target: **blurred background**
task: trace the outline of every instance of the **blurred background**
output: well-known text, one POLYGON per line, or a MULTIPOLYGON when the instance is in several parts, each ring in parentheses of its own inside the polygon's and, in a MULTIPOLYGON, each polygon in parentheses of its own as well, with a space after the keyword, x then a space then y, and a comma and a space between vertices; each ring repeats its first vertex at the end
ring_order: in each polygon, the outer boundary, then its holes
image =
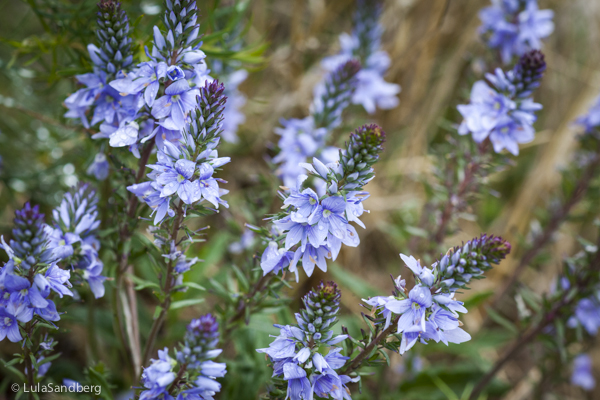
MULTIPOLYGON (((385 31, 382 44, 393 60, 386 80, 402 85, 398 108, 368 116, 360 106, 351 106, 345 115, 343 126, 334 132, 332 143, 342 144, 348 133, 365 122, 377 122, 387 133, 386 150, 376 168, 377 177, 367 187, 371 194, 364 206, 372 212, 362 217, 367 229, 359 232, 362 244, 357 248, 345 248, 327 273, 317 270, 311 279, 302 278, 290 293, 293 309, 299 306, 298 299, 321 279, 334 279, 342 287, 343 324, 357 334, 362 324, 360 298, 389 294, 392 288, 390 275, 408 274, 398 255, 402 252, 430 262, 426 254, 420 255, 414 237, 428 240, 421 211, 431 195, 427 190, 435 181, 435 157, 443 157, 452 127, 461 121, 455 105, 467 103, 472 83, 497 66, 477 34, 479 9, 489 5, 489 0, 385 0, 382 21, 385 31)), ((473 208, 460 215, 457 232, 443 241, 448 248, 486 232, 505 237, 513 246, 512 255, 460 299, 469 303, 469 313, 462 318, 474 340, 462 345, 416 346, 407 356, 391 355, 391 368, 383 368, 364 379, 362 395, 354 388, 353 399, 451 399, 491 365, 515 334, 501 325, 483 326, 489 299, 512 272, 527 240, 548 216, 566 184, 559 172, 573 162, 579 130, 572 122, 586 111, 600 91, 600 0, 539 0, 540 7, 555 10, 555 30, 544 46, 548 69, 534 100, 544 105, 536 125, 537 135, 502 171, 490 175, 473 208)), ((90 134, 64 118, 63 100, 77 88, 73 76, 87 70, 85 45, 93 41, 94 0, 3 0, 0 5, 0 234, 10 237, 14 211, 30 199, 48 214, 59 202, 64 192, 79 181, 91 179, 85 173, 101 143, 90 139, 90 134)), ((207 241, 189 250, 205 261, 192 272, 199 283, 208 287, 207 279, 227 280, 228 266, 241 260, 229 251, 230 244, 239 241, 244 223, 263 224, 262 217, 280 206, 274 190, 278 186, 269 166, 278 138, 273 131, 281 118, 306 117, 314 86, 322 77, 319 60, 339 50, 338 34, 352 31, 353 0, 250 0, 237 32, 246 44, 236 60, 251 73, 239 89, 247 96, 246 121, 240 128, 238 144, 223 143, 219 153, 233 158, 221 174, 228 182, 230 208, 208 219, 207 241)), ((77 378, 90 359, 109 370, 114 395, 128 390, 128 378, 121 376, 107 298, 90 307, 82 300, 69 306, 61 324, 57 349, 63 353, 48 373, 50 379, 77 378)), ((536 343, 505 368, 491 386, 492 398, 517 399, 600 399, 600 389, 588 394, 568 384, 570 365, 561 365, 544 355, 544 343, 536 343)), ((292 316, 281 308, 260 313, 228 343, 223 344, 229 362, 221 399, 256 398, 271 372, 254 348, 268 346, 272 323, 287 323, 292 316)), ((578 236, 594 240, 593 216, 598 206, 598 198, 590 195, 579 204, 545 251, 537 257, 520 279, 538 294, 548 290, 559 269, 563 257, 579 251, 578 236)), ((160 0, 124 1, 124 6, 134 27, 134 40, 140 53, 162 14, 160 0)), ((172 315, 160 345, 172 345, 181 337, 187 321, 219 304, 209 291, 206 302, 172 315)), ((198 0, 203 28, 211 34, 211 12, 232 2, 198 0)), ((204 48, 208 62, 229 57, 208 39, 204 48)), ((515 301, 509 298, 500 306, 506 318, 518 320, 515 301)), ((591 349, 595 365, 600 367, 600 350, 591 343, 575 343, 591 349)), ((147 295, 148 306, 140 311, 149 327, 153 298, 147 295)), ((0 356, 4 358, 16 350, 5 341, 0 343, 0 356)), ((143 259, 135 268, 143 274, 143 259)))

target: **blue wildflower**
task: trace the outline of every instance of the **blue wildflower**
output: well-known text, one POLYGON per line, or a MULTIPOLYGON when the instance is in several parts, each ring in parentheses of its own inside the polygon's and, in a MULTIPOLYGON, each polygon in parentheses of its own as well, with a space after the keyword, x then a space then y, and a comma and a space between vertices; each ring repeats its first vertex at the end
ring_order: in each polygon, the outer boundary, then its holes
POLYGON ((389 56, 385 51, 380 48, 383 28, 378 20, 381 13, 381 6, 376 2, 360 1, 354 19, 354 29, 351 35, 344 33, 339 38, 341 50, 338 54, 323 59, 321 65, 327 71, 333 71, 342 64, 354 58, 358 58, 361 64, 361 69, 356 75, 356 84, 351 99, 352 104, 360 104, 370 115, 378 109, 393 109, 400 103, 397 96, 400 91, 400 86, 385 81, 384 77, 391 63, 389 56))
POLYGON ((199 94, 198 89, 191 89, 188 82, 184 79, 173 82, 170 86, 165 89, 165 95, 155 101, 152 108, 152 114, 156 119, 170 118, 174 126, 180 130, 184 128, 189 114, 197 105, 196 98, 199 94))
POLYGON ((534 103, 530 96, 533 89, 537 87, 545 69, 545 62, 542 54, 534 50, 524 55, 516 66, 506 74, 498 68, 494 75, 490 74, 486 76, 491 86, 483 81, 477 81, 472 88, 471 97, 471 103, 467 105, 459 105, 458 109, 464 119, 457 132, 462 135, 471 133, 475 142, 481 143, 488 138, 497 153, 505 149, 517 156, 519 152, 518 143, 528 143, 534 139, 535 130, 532 126, 536 119, 535 112, 542 108, 541 104, 534 103))
POLYGON ((32 318, 32 314, 24 303, 17 306, 11 302, 5 307, 0 307, 0 342, 6 337, 12 342, 18 342, 22 340, 22 337, 20 333, 18 323, 19 321, 24 323, 29 322, 32 318))
POLYGON ((488 46, 493 49, 498 49, 503 63, 508 64, 514 56, 521 56, 530 50, 541 49, 541 40, 549 36, 554 31, 553 16, 553 10, 538 10, 537 0, 492 0, 492 5, 481 10, 479 14, 482 24, 479 31, 487 40, 488 46))
POLYGON ((592 361, 589 355, 585 354, 579 354, 573 361, 573 369, 571 377, 571 383, 582 388, 587 391, 590 391, 595 388, 596 383, 593 375, 592 368, 592 361))
POLYGON ((597 131, 600 126, 600 95, 594 102, 586 114, 577 119, 577 123, 583 127, 586 134, 590 134, 597 133, 597 131))
POLYGON ((104 180, 108 177, 109 171, 109 164, 107 158, 105 154, 100 152, 95 155, 93 163, 89 166, 87 170, 87 174, 93 176, 99 180, 104 180))

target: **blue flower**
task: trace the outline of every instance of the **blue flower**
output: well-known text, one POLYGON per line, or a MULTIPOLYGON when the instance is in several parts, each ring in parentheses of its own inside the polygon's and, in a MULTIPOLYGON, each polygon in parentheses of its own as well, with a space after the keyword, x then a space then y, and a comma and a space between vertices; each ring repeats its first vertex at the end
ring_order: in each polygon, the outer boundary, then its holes
POLYGON ((600 301, 597 295, 592 297, 580 300, 576 306, 574 315, 568 320, 568 326, 575 327, 579 325, 583 326, 590 335, 596 335, 600 327, 600 301))
POLYGON ((0 307, 0 342, 6 337, 12 342, 18 342, 22 340, 22 337, 20 333, 18 323, 19 321, 24 323, 29 322, 32 318, 32 313, 27 310, 27 306, 23 304, 16 306, 11 302, 5 307, 0 307))
POLYGON ((504 75, 503 71, 498 69, 495 75, 488 75, 488 80, 496 86, 499 90, 494 89, 483 81, 479 81, 474 84, 471 94, 471 103, 467 105, 461 105, 457 107, 464 119, 457 132, 462 135, 471 133, 475 142, 480 143, 489 138, 493 145, 496 152, 506 149, 514 155, 518 155, 519 151, 518 143, 528 143, 534 139, 535 130, 532 125, 536 119, 535 112, 543 107, 539 104, 535 103, 530 98, 520 99, 522 93, 516 90, 515 81, 521 78, 522 74, 512 73, 519 70, 516 66, 508 77, 504 75))
POLYGON ((276 273, 282 270, 288 266, 293 257, 294 253, 278 247, 277 242, 270 242, 261 257, 261 267, 263 270, 264 274, 274 271, 276 273))
POLYGON ((595 388, 595 379, 593 375, 592 368, 592 361, 589 355, 585 354, 579 354, 573 361, 573 371, 571 377, 571 383, 582 388, 587 391, 590 391, 595 388))
POLYGON ((162 394, 165 399, 172 398, 167 392, 167 388, 175 379, 176 375, 173 369, 177 362, 168 355, 168 347, 163 350, 159 350, 158 353, 159 359, 152 359, 149 367, 145 368, 142 374, 142 383, 147 390, 142 391, 139 398, 142 400, 148 399, 149 400, 159 398, 162 394))
POLYGON ((346 206, 346 202, 342 197, 336 196, 324 198, 309 217, 308 222, 312 225, 316 225, 318 230, 328 232, 340 239, 344 238, 346 235, 345 227, 348 223, 346 219, 341 215, 345 212, 346 206))
POLYGON ((283 367, 284 380, 288 381, 287 396, 286 398, 290 398, 292 400, 307 400, 312 398, 312 390, 310 382, 307 377, 306 371, 295 364, 291 363, 286 363, 283 367))
POLYGON ((108 177, 109 171, 109 164, 105 154, 99 151, 96 155, 92 164, 87 168, 87 174, 93 176, 99 180, 104 180, 108 177))
POLYGON ((577 123, 582 126, 587 134, 596 133, 600 124, 600 96, 597 97, 592 106, 586 114, 577 119, 577 123))
POLYGON ((137 94, 144 90, 144 101, 149 107, 153 106, 155 100, 160 87, 160 79, 165 77, 167 72, 167 65, 163 62, 151 62, 140 63, 136 72, 129 73, 127 77, 111 81, 110 85, 122 94, 137 94))
POLYGON ((425 286, 430 287, 433 285, 434 281, 433 271, 427 268, 420 265, 420 261, 415 259, 413 256, 407 256, 403 254, 400 254, 401 259, 405 262, 406 265, 413 273, 425 286))
POLYGON ((385 308, 401 316, 398 322, 398 334, 416 325, 420 326, 422 331, 426 331, 426 318, 425 318, 427 310, 432 304, 432 297, 429 288, 417 285, 409 292, 408 298, 403 300, 393 300, 386 303, 385 308))
POLYGON ((284 201, 284 208, 290 205, 294 206, 301 215, 308 218, 319 206, 319 196, 310 187, 302 190, 303 182, 309 177, 303 174, 298 176, 296 186, 291 189, 291 193, 284 201))
POLYGON ((181 68, 177 66, 173 65, 170 65, 172 66, 169 66, 166 72, 166 76, 172 81, 176 81, 185 78, 185 74, 181 68))
POLYGON ((268 348, 257 349, 257 352, 265 353, 275 360, 278 360, 292 358, 296 356, 296 343, 303 341, 305 337, 304 332, 299 328, 292 326, 286 326, 274 325, 280 329, 280 335, 270 344, 268 348))
POLYGON ((554 15, 553 10, 539 10, 537 0, 527 0, 525 10, 518 15, 519 36, 518 39, 520 43, 522 54, 531 49, 540 49, 542 45, 541 39, 548 37, 554 30, 554 24, 552 20, 554 15))
POLYGON ((173 166, 165 166, 161 173, 156 177, 156 182, 162 185, 161 196, 164 197, 177 193, 180 199, 187 204, 191 204, 199 200, 201 196, 197 186, 193 184, 190 180, 192 178, 196 168, 196 165, 194 161, 184 159, 180 159, 175 162, 173 166))
POLYGON ((356 80, 351 99, 352 104, 360 104, 370 115, 378 109, 393 109, 400 103, 397 96, 400 91, 400 86, 385 81, 384 77, 391 64, 390 56, 381 48, 381 37, 383 33, 383 27, 378 20, 381 13, 381 7, 376 4, 369 4, 365 3, 359 4, 354 20, 355 26, 351 35, 344 33, 339 37, 341 50, 338 54, 325 58, 321 64, 325 70, 331 72, 346 62, 358 57, 361 64, 361 69, 356 75, 356 80))
POLYGON ((191 89, 188 82, 184 78, 174 82, 165 89, 165 95, 156 100, 153 105, 151 113, 155 118, 160 119, 168 117, 175 127, 180 130, 184 129, 189 112, 195 108, 197 104, 196 98, 199 94, 198 89, 191 89))
POLYGON ((532 49, 541 49, 541 40, 549 36, 554 31, 554 25, 552 21, 554 13, 550 10, 538 10, 537 0, 527 0, 523 1, 513 0, 492 0, 492 6, 482 9, 479 14, 482 24, 479 32, 487 38, 487 43, 490 48, 499 50, 503 63, 508 64, 514 56, 520 56, 532 49))

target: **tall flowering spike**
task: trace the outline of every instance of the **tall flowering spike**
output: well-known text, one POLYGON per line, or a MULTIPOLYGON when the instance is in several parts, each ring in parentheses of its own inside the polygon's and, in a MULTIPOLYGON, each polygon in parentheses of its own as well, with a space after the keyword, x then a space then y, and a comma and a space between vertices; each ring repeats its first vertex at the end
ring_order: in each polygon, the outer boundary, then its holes
POLYGON ((514 69, 516 92, 520 98, 529 97, 534 89, 538 88, 546 68, 545 56, 540 50, 533 50, 524 54, 516 65, 514 69))
POLYGON ((368 60, 371 55, 378 51, 381 43, 381 37, 383 30, 378 21, 381 13, 382 6, 379 1, 365 0, 357 0, 357 10, 354 17, 354 25, 353 36, 357 38, 358 43, 353 50, 353 54, 360 60, 362 64, 366 65, 368 60))
POLYGON ((506 149, 514 155, 519 155, 519 143, 528 143, 534 139, 535 131, 533 124, 537 119, 535 112, 541 109, 542 105, 534 102, 531 97, 534 89, 538 87, 546 67, 543 54, 536 50, 525 53, 514 68, 506 73, 499 68, 492 74, 486 74, 486 78, 489 84, 483 81, 477 81, 473 86, 471 94, 471 103, 467 105, 459 105, 457 108, 464 118, 458 130, 459 134, 463 135, 471 133, 475 142, 480 143, 489 138, 496 152, 506 149))
POLYGON ((198 12, 196 0, 167 0, 164 18, 165 26, 168 32, 171 32, 173 43, 170 43, 169 34, 167 33, 167 47, 174 46, 170 48, 186 47, 184 45, 189 43, 197 38, 198 32, 197 16, 198 12))
POLYGON ((197 319, 191 321, 187 328, 184 340, 176 354, 176 359, 170 358, 168 348, 158 352, 159 359, 151 360, 151 364, 142 375, 142 382, 145 388, 140 395, 140 399, 184 399, 188 398, 203 399, 212 399, 215 394, 220 391, 221 385, 215 379, 226 375, 226 364, 211 361, 223 351, 215 348, 219 340, 218 325, 214 316, 210 314, 206 314, 197 319))
POLYGON ((488 236, 484 234, 481 237, 472 239, 461 246, 457 246, 450 250, 442 258, 439 262, 436 267, 437 274, 436 285, 444 287, 444 291, 454 291, 467 285, 472 278, 477 279, 495 265, 499 264, 511 251, 511 245, 505 240, 497 236, 488 236))
POLYGON ((38 205, 32 207, 30 203, 26 203, 23 209, 16 211, 15 215, 13 232, 13 239, 10 240, 10 244, 15 256, 21 260, 20 264, 23 269, 29 269, 40 263, 47 263, 51 261, 51 253, 48 249, 48 236, 44 229, 44 214, 40 214, 38 205))
POLYGON ((359 61, 353 60, 349 60, 338 68, 327 77, 324 82, 315 88, 315 98, 311 107, 315 125, 317 127, 323 127, 328 129, 332 129, 340 125, 342 111, 349 105, 356 83, 356 76, 361 67, 359 61))
POLYGON ((96 66, 110 76, 113 76, 120 71, 130 66, 133 60, 131 46, 132 41, 129 35, 129 23, 127 15, 121 7, 121 3, 115 0, 101 0, 98 4, 99 9, 97 22, 98 28, 96 32, 99 44, 99 51, 97 55, 102 62, 100 63, 95 62, 96 66))
POLYGON ((301 310, 298 319, 301 328, 308 329, 313 335, 313 339, 316 334, 318 342, 328 332, 336 321, 339 310, 339 305, 341 292, 335 282, 329 281, 328 283, 320 282, 316 289, 311 290, 303 299, 305 308, 301 310))
POLYGON ((298 276, 297 264, 301 259, 303 269, 309 277, 316 266, 323 271, 327 270, 327 259, 337 259, 342 243, 355 248, 360 242, 357 231, 349 222, 354 222, 360 226, 365 227, 359 218, 365 211, 362 203, 370 194, 361 190, 374 176, 373 164, 378 160, 386 134, 376 125, 365 125, 351 135, 345 149, 340 152, 339 161, 325 164, 315 157, 312 164, 300 163, 315 179, 314 185, 316 191, 311 188, 303 188, 308 175, 300 175, 284 200, 283 212, 274 217, 274 224, 281 238, 272 241, 262 254, 261 264, 264 274, 271 272, 277 273, 289 265, 289 270, 298 276), (284 248, 278 248, 277 241, 284 244, 284 248), (316 192, 326 192, 322 197, 316 192))
POLYGON ((230 157, 219 157, 216 149, 219 144, 223 121, 223 108, 226 99, 223 95, 223 85, 216 82, 206 82, 197 100, 199 105, 186 128, 180 138, 174 142, 164 140, 164 145, 159 149, 157 164, 147 165, 154 170, 148 175, 152 181, 130 186, 127 189, 144 200, 153 209, 156 214, 154 221, 155 225, 160 224, 167 215, 171 217, 175 215, 170 203, 177 198, 187 206, 191 206, 203 200, 209 201, 216 209, 221 205, 228 207, 227 202, 220 197, 228 192, 219 188, 218 182, 227 183, 221 179, 212 177, 216 169, 230 162, 230 157))
POLYGON ((342 348, 334 346, 346 339, 348 335, 339 335, 335 337, 331 328, 336 321, 339 308, 340 290, 334 282, 321 282, 316 289, 311 290, 303 299, 305 307, 300 313, 296 314, 297 325, 289 326, 274 325, 280 329, 280 333, 268 348, 257 349, 257 351, 268 355, 273 364, 273 377, 282 377, 288 386, 275 389, 284 389, 291 400, 312 399, 314 395, 325 398, 331 397, 336 399, 349 398, 350 393, 345 384, 353 380, 346 375, 340 375, 335 371, 344 366, 349 357, 341 355, 342 348))
POLYGON ((554 30, 553 18, 554 14, 552 10, 539 10, 537 0, 492 0, 492 5, 481 10, 479 14, 482 24, 480 31, 490 48, 499 50, 504 65, 510 63, 514 56, 521 56, 528 51, 541 48, 542 44, 541 40, 549 36, 554 30))
POLYGON ((215 81, 206 83, 200 90, 200 95, 198 98, 198 108, 193 116, 191 124, 188 127, 188 132, 197 142, 208 141, 212 140, 220 135, 223 131, 224 113, 225 106, 227 99, 224 95, 225 86, 216 80, 215 81))
POLYGON ((384 30, 379 20, 382 10, 382 2, 375 0, 358 0, 356 12, 354 18, 354 29, 350 35, 345 33, 341 34, 339 39, 341 48, 339 53, 325 58, 321 64, 324 69, 331 72, 347 61, 353 59, 360 61, 361 69, 357 74, 355 87, 351 100, 352 104, 360 104, 370 115, 378 109, 393 109, 400 103, 397 96, 401 89, 399 85, 385 81, 384 77, 391 64, 391 60, 387 52, 381 48, 381 38, 384 30))
POLYGON ((67 259, 75 269, 74 270, 83 280, 87 281, 96 298, 102 297, 105 291, 103 283, 106 278, 102 275, 103 264, 99 257, 100 243, 96 236, 100 224, 97 208, 98 198, 95 191, 85 183, 73 192, 65 194, 61 203, 53 212, 53 225, 45 227, 50 239, 49 245, 55 258, 67 259))
POLYGON ((196 368, 209 357, 211 351, 215 349, 219 341, 219 325, 215 317, 211 314, 206 314, 197 319, 192 320, 188 326, 181 351, 177 355, 179 361, 186 364, 191 368, 196 368))
POLYGON ((386 134, 379 126, 374 124, 363 126, 350 135, 350 139, 344 151, 340 151, 340 163, 346 177, 346 183, 340 186, 340 188, 356 190, 360 190, 374 175, 372 167, 379 159, 379 155, 383 150, 386 134))
POLYGON ((373 314, 382 316, 374 321, 378 324, 385 324, 385 329, 391 326, 393 318, 397 326, 397 333, 403 335, 397 350, 402 354, 410 349, 418 342, 426 343, 431 340, 445 343, 460 343, 470 340, 470 335, 462 329, 458 313, 467 313, 463 302, 454 299, 455 292, 460 289, 464 289, 471 279, 480 279, 482 274, 492 268, 492 264, 498 264, 510 251, 510 244, 498 237, 484 235, 452 249, 441 260, 428 268, 414 257, 401 254, 401 259, 413 274, 416 284, 411 290, 407 290, 406 281, 399 277, 394 280, 395 289, 392 296, 379 296, 362 300, 372 308, 373 314))

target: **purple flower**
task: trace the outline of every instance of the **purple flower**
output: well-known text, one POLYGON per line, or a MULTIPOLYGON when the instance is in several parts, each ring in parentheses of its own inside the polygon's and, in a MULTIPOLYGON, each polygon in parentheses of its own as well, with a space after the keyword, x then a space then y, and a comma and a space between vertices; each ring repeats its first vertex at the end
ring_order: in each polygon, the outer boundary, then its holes
POLYGON ((381 313, 386 320, 385 327, 386 330, 389 327, 393 313, 391 310, 386 307, 386 304, 391 301, 397 301, 393 296, 376 296, 368 299, 362 299, 362 301, 375 308, 377 312, 381 313))
POLYGON ((257 349, 257 352, 261 353, 265 353, 275 360, 281 359, 292 358, 296 356, 296 343, 304 339, 304 333, 299 328, 292 326, 288 326, 274 325, 280 329, 280 335, 270 344, 268 348, 257 349))
POLYGON ((142 374, 142 383, 147 390, 142 391, 140 395, 141 400, 147 400, 159 398, 161 395, 165 395, 164 399, 173 398, 168 395, 166 389, 174 380, 176 375, 172 370, 176 363, 168 354, 168 347, 163 350, 159 350, 158 353, 159 359, 152 359, 149 367, 145 368, 142 374))

